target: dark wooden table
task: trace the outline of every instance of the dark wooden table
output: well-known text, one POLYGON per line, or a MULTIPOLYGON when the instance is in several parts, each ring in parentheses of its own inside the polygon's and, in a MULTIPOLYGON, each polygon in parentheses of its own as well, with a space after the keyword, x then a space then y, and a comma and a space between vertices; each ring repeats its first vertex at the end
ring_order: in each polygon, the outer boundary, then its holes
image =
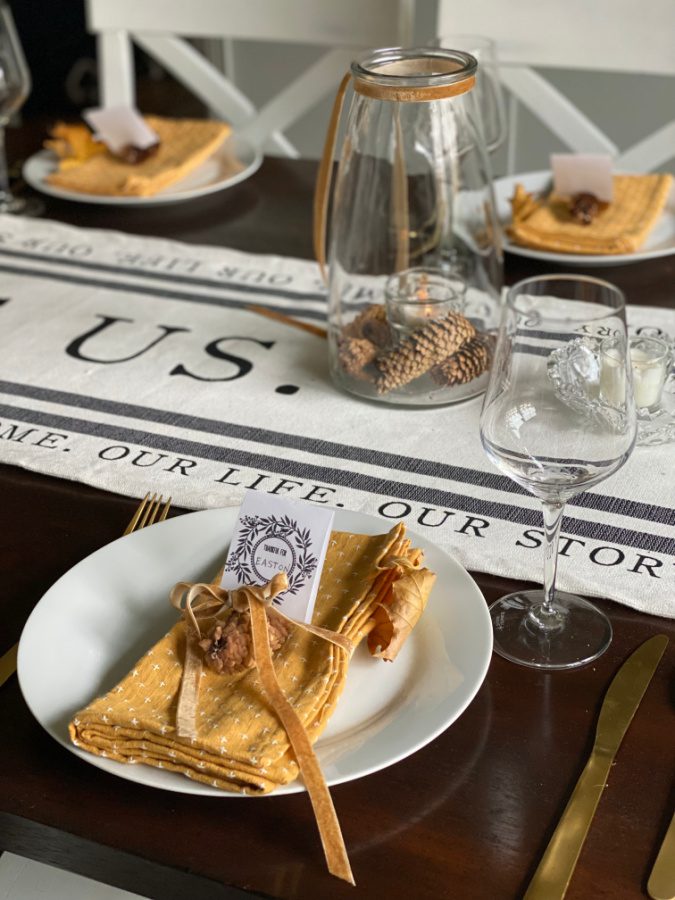
MULTIPOLYGON (((0 847, 160 900, 264 896, 318 900, 333 898, 516 898, 522 895, 590 750, 596 718, 606 688, 618 666, 641 641, 661 631, 673 638, 621 748, 568 893, 568 899, 645 897, 647 877, 675 805, 675 621, 639 614, 616 604, 600 601, 615 627, 612 646, 595 664, 567 673, 545 674, 493 658, 488 676, 474 702, 451 728, 416 754, 384 771, 332 789, 357 882, 355 890, 328 875, 306 794, 258 799, 210 799, 159 791, 116 778, 84 763, 54 742, 29 714, 14 676, 0 690, 3 726, 0 753, 0 847)), ((79 485, 0 465, 0 561, 2 568, 0 654, 17 640, 28 614, 52 582, 86 555, 118 536, 134 510, 134 501, 79 485)), ((46 200, 46 215, 65 222, 264 252, 310 257, 310 214, 315 164, 268 159, 256 177, 222 194, 168 208, 125 210, 46 200)), ((672 257, 656 262, 604 269, 601 274, 625 288, 630 301, 672 306, 675 293, 675 263, 672 257)), ((488 602, 515 586, 512 581, 476 574, 488 602)), ((516 257, 506 260, 509 281, 546 269, 516 257)), ((32 150, 30 132, 24 133, 24 150, 32 150)), ((22 150, 14 136, 14 154, 22 150)))

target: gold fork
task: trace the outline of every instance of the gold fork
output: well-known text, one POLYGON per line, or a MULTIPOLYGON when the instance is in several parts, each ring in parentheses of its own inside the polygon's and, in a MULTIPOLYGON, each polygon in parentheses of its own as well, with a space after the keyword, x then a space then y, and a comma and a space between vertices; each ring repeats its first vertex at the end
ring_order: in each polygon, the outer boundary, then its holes
POLYGON ((165 502, 161 495, 147 493, 140 503, 134 515, 122 535, 126 535, 149 525, 165 520, 168 514, 171 503, 171 496, 165 502), (160 508, 164 502, 164 505, 160 512, 160 508))
MULTIPOLYGON (((161 495, 147 493, 141 501, 132 518, 123 533, 125 535, 166 519, 171 505, 171 496, 165 500, 161 495)), ((18 642, 0 658, 0 687, 16 671, 18 642)))

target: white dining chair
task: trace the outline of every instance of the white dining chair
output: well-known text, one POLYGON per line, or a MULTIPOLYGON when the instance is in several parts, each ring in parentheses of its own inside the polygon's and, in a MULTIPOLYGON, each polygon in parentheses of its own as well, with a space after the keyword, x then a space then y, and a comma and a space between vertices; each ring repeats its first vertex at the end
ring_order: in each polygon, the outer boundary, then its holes
POLYGON ((524 106, 572 152, 609 153, 614 159, 615 168, 627 171, 652 171, 675 157, 675 79, 669 108, 663 108, 663 122, 658 129, 629 148, 619 148, 611 138, 546 77, 546 68, 587 70, 589 79, 598 71, 675 76, 675 0, 535 0, 481 0, 477 3, 459 5, 449 0, 439 0, 437 29, 442 44, 444 35, 459 31, 484 33, 496 42, 502 82, 509 94, 509 128, 507 171, 512 174, 517 168, 518 133, 517 120, 520 105, 524 106))
POLYGON ((270 153, 298 157, 297 150, 282 132, 327 94, 334 92, 358 48, 411 43, 415 0, 235 0, 86 0, 88 29, 96 35, 101 106, 133 105, 135 92, 132 44, 138 45, 207 105, 214 114, 232 124, 238 131, 270 153), (218 39, 318 45, 325 50, 319 59, 289 84, 279 85, 279 91, 259 110, 239 87, 186 38, 218 39))

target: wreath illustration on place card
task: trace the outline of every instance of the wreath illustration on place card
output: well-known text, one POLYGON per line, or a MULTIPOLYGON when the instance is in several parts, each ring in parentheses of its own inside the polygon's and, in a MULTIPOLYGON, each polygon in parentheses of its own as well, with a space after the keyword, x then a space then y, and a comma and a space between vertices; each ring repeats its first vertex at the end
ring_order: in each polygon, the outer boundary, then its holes
POLYGON ((234 572, 242 584, 268 581, 276 571, 286 571, 290 587, 280 597, 297 594, 317 568, 318 560, 311 552, 312 543, 310 529, 299 527, 297 521, 285 515, 281 517, 271 516, 244 516, 241 520, 241 528, 237 544, 226 565, 226 571, 234 572))

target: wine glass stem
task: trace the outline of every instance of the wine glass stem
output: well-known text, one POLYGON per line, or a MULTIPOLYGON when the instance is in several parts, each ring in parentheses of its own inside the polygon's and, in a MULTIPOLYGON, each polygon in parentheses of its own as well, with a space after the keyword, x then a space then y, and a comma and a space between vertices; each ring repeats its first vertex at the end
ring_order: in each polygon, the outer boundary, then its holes
POLYGON ((561 627, 563 615, 558 607, 554 605, 556 575, 557 571, 559 538, 565 503, 561 502, 543 501, 543 512, 545 539, 544 574, 544 582, 543 587, 544 599, 541 605, 531 611, 530 618, 538 628, 546 630, 554 630, 561 627))
POLYGON ((11 201, 12 197, 10 189, 7 164, 5 144, 5 129, 4 125, 0 125, 0 209, 11 201))

